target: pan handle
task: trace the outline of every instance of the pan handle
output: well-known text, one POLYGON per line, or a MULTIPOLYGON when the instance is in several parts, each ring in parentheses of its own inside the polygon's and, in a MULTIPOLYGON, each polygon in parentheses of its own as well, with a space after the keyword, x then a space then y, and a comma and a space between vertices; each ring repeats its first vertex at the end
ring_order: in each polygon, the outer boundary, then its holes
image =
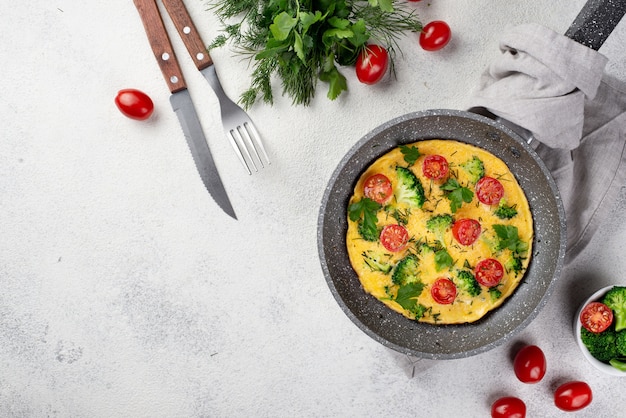
POLYGON ((603 44, 626 13, 626 1, 602 0, 588 0, 579 13, 572 24, 564 35, 581 44, 597 51, 603 44))
POLYGON ((468 111, 488 118, 493 120, 501 125, 506 127, 510 129, 520 136, 525 142, 533 148, 535 148, 539 145, 539 141, 536 140, 532 132, 518 125, 513 123, 506 119, 500 117, 494 114, 487 109, 483 107, 473 107, 468 109, 468 111))

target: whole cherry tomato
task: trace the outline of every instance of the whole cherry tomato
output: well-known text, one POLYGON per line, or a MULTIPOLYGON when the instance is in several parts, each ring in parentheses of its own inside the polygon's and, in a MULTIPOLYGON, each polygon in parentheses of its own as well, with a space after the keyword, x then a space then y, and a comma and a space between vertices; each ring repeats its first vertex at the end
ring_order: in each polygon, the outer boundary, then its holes
POLYGON ((380 81, 386 73, 389 63, 389 55, 387 50, 381 46, 374 44, 369 44, 359 54, 355 65, 356 67, 356 74, 359 81, 365 84, 374 84, 380 81))
POLYGON ((592 402, 592 391, 587 383, 580 381, 570 381, 559 386, 555 391, 554 398, 555 405, 560 409, 566 411, 576 411, 584 408, 592 402))
POLYGON ((377 173, 367 178, 364 183, 364 192, 365 196, 375 201, 380 204, 383 204, 387 202, 391 196, 393 191, 391 182, 388 177, 381 173, 377 173))
POLYGON ((583 326, 589 331, 593 333, 600 333, 606 330, 610 326, 613 321, 613 312, 608 306, 600 302, 591 302, 585 306, 581 312, 580 319, 583 326))
POLYGON ((389 251, 393 252, 397 252, 403 250, 407 246, 409 239, 409 235, 407 230, 404 226, 396 224, 392 224, 384 227, 381 232, 380 236, 380 240, 383 246, 389 251))
POLYGON ((534 345, 530 345, 522 348, 516 355, 514 361, 514 370, 517 377, 522 383, 536 383, 542 380, 546 372, 546 359, 542 350, 538 347, 534 345))
POLYGON ((149 96, 141 91, 136 89, 124 89, 119 91, 115 98, 115 103, 120 111, 127 117, 138 120, 144 120, 150 117, 154 109, 153 103, 149 96))
POLYGON ((492 404, 491 413, 491 418, 525 418, 526 414, 526 406, 524 402, 520 399, 516 397, 504 397, 497 400, 492 404))
POLYGON ((449 26, 446 22, 438 20, 440 21, 433 21, 425 25, 423 28, 419 38, 419 43, 422 48, 427 51, 433 51, 440 50, 448 44, 451 38, 451 31, 449 26))

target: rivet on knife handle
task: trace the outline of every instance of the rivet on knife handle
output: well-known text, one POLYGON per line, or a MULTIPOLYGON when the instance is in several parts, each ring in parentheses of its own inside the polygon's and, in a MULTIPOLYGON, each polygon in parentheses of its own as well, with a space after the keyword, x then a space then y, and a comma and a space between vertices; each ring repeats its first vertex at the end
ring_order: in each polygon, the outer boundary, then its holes
POLYGON ((155 0, 133 0, 141 18, 152 49, 161 71, 167 83, 171 93, 177 92, 187 88, 182 72, 168 36, 155 0))
POLYGON ((201 70, 212 65, 212 60, 182 0, 162 0, 176 28, 182 39, 185 46, 192 57, 198 70, 201 70))

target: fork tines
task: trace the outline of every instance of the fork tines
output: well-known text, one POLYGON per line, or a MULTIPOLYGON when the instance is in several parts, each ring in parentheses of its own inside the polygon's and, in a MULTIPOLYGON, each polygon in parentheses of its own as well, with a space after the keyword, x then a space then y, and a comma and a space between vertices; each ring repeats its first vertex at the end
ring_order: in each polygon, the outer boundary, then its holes
POLYGON ((229 139, 239 159, 250 176, 251 174, 251 168, 256 172, 258 172, 257 162, 263 169, 265 164, 270 165, 271 163, 262 142, 259 134, 254 125, 251 121, 247 121, 231 129, 226 132, 229 139))

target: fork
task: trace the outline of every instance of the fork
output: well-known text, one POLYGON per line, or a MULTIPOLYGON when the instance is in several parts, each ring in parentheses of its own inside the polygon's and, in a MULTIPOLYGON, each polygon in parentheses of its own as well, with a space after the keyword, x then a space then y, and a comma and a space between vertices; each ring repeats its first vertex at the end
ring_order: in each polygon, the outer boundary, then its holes
POLYGON ((265 164, 271 164, 267 153, 258 132, 248 114, 228 97, 224 91, 216 72, 212 59, 197 30, 182 0, 162 0, 162 1, 196 66, 214 90, 219 102, 223 127, 227 137, 237 156, 250 176, 252 172, 251 169, 258 173, 258 164, 262 169, 265 164))

